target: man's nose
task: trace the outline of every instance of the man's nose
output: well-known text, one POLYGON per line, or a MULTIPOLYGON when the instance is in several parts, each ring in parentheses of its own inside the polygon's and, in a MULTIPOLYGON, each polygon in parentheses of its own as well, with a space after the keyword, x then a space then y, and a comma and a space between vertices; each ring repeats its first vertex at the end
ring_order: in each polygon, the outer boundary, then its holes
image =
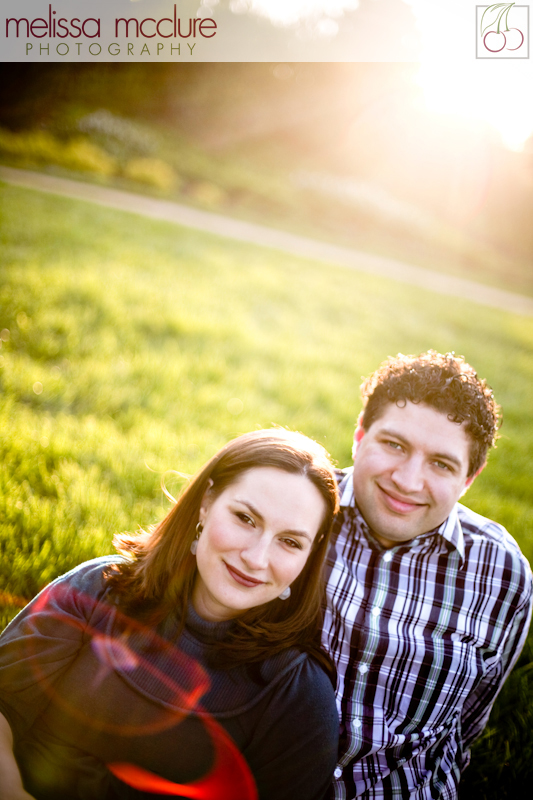
POLYGON ((405 459, 395 469, 392 476, 394 483, 401 492, 408 494, 416 493, 422 490, 424 486, 424 481, 423 460, 414 455, 405 459))

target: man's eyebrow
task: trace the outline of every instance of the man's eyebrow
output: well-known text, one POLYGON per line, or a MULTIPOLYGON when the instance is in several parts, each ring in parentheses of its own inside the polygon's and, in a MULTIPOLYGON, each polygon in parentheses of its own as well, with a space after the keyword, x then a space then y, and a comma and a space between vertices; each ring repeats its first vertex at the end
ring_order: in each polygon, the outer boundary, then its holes
POLYGON ((449 453, 434 453, 433 458, 440 460, 447 461, 453 464, 461 469, 463 465, 463 462, 455 456, 449 453))
MULTIPOLYGON (((463 462, 453 454, 445 452, 439 453, 440 452, 435 452, 430 455, 435 459, 447 461, 461 469, 463 465, 463 462)), ((379 433, 383 436, 388 436, 398 440, 404 444, 409 445, 409 441, 399 432, 389 428, 382 428, 379 433)))
MULTIPOLYGON (((235 496, 234 501, 245 506, 257 517, 262 521, 264 521, 264 517, 254 505, 249 501, 235 496)), ((307 539, 311 544, 313 540, 310 535, 306 531, 296 530, 291 529, 289 530, 283 531, 283 533, 307 539)))

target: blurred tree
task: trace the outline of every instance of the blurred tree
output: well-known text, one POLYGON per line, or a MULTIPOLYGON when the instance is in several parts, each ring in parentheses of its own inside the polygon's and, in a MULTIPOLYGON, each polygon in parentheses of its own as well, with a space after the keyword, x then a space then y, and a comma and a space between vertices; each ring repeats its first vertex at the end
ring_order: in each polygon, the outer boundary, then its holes
MULTIPOLYGON (((474 237, 490 242, 506 256, 524 258, 533 252, 530 218, 533 207, 533 176, 530 151, 520 154, 504 150, 497 136, 486 127, 426 110, 413 79, 417 64, 399 63, 163 63, 157 64, 128 63, 108 64, 43 64, 1 63, 0 68, 0 126, 12 128, 58 127, 89 111, 104 107, 117 114, 156 123, 181 134, 216 156, 249 158, 250 162, 274 163, 281 169, 330 173, 379 186, 401 202, 417 206, 474 237)), ((365 0, 359 11, 375 19, 375 0, 365 0)), ((391 8, 404 5, 398 0, 392 0, 391 8)))

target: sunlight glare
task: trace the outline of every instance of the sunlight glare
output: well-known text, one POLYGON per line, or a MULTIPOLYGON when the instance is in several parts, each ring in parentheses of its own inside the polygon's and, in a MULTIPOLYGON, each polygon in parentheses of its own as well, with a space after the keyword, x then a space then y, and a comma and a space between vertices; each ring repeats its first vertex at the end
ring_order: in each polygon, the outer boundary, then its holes
POLYGON ((289 26, 296 25, 310 19, 319 20, 326 18, 338 18, 342 16, 345 10, 355 10, 359 5, 359 0, 232 0, 230 4, 231 10, 237 13, 251 12, 267 18, 273 23, 282 26, 289 26))
POLYGON ((506 148, 520 151, 533 130, 533 107, 524 101, 532 85, 528 75, 517 75, 508 62, 496 61, 472 65, 468 68, 463 64, 458 64, 454 70, 449 64, 423 62, 417 80, 423 91, 426 105, 429 110, 457 115, 467 118, 486 122, 498 131, 506 148))
POLYGON ((464 7, 460 9, 457 0, 450 0, 445 15, 441 4, 424 0, 408 0, 416 17, 422 36, 424 47, 417 82, 422 88, 426 105, 432 111, 451 114, 488 123, 499 132, 505 147, 519 151, 533 131, 533 106, 529 101, 533 79, 533 72, 529 60, 503 59, 476 59, 473 47, 474 37, 474 19, 472 14, 465 18, 464 7))

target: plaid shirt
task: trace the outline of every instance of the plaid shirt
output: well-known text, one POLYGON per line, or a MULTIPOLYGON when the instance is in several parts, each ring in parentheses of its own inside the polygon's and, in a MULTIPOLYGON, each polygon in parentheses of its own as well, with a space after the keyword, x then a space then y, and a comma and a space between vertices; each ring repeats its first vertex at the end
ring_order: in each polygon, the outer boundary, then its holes
POLYGON ((457 504, 448 519, 437 529, 389 549, 383 549, 373 537, 354 503, 352 469, 341 473, 341 510, 337 519, 327 565, 327 601, 323 640, 338 669, 337 700, 341 723, 340 753, 331 798, 406 798, 428 800, 457 798, 461 770, 468 764, 470 743, 482 732, 496 696, 525 643, 531 614, 531 570, 516 543, 503 527, 457 504))

